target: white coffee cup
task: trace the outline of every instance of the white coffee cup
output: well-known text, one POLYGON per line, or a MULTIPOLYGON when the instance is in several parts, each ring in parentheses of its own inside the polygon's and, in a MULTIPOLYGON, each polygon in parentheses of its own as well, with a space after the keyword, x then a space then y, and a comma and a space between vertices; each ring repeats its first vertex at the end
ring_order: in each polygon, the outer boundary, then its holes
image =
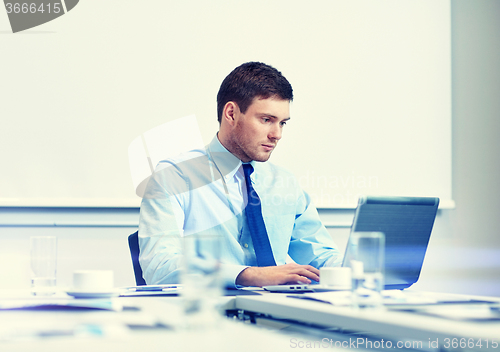
POLYGON ((329 286, 333 288, 346 289, 350 289, 352 284, 351 279, 351 268, 347 267, 321 267, 320 270, 320 285, 325 286, 329 286))
POLYGON ((105 292, 109 291, 113 289, 114 285, 113 270, 79 270, 73 272, 73 288, 75 291, 92 292, 105 292))

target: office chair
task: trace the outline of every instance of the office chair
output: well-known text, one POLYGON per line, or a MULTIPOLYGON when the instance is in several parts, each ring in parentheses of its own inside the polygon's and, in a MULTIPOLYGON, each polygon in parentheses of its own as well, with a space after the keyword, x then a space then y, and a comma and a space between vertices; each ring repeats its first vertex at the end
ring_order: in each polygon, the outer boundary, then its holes
POLYGON ((136 283, 137 286, 147 285, 143 277, 142 269, 139 262, 139 255, 140 251, 138 237, 138 230, 136 232, 128 236, 128 240, 133 266, 136 283))

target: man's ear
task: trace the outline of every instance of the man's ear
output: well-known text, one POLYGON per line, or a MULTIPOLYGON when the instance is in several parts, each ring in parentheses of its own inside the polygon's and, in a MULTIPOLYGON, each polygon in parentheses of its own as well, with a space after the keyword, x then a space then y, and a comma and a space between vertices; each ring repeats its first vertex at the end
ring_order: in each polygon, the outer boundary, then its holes
POLYGON ((235 102, 231 101, 230 101, 225 104, 223 111, 222 117, 229 125, 234 126, 236 120, 239 113, 240 112, 239 107, 235 102))

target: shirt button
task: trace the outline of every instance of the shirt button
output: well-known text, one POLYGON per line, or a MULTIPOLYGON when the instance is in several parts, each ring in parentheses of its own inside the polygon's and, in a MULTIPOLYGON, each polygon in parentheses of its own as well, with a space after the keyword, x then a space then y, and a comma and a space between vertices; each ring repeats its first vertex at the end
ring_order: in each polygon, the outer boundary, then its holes
POLYGON ((249 246, 246 242, 244 245, 245 248, 248 248, 249 246))

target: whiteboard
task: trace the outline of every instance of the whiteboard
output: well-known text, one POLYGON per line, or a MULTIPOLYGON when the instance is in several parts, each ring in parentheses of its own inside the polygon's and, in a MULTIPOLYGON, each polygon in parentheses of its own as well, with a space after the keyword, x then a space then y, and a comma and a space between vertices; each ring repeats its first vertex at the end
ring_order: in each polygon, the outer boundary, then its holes
POLYGON ((217 130, 216 95, 223 78, 235 67, 246 61, 261 61, 277 67, 295 88, 291 119, 270 161, 292 170, 319 208, 354 208, 358 194, 439 196, 444 204, 452 205, 451 182, 451 121, 450 2, 442 0, 411 0, 225 1, 81 1, 68 13, 39 27, 12 34, 6 13, 0 10, 0 94, 1 98, 0 161, 0 206, 63 206, 134 207, 139 205, 130 174, 127 151, 130 143, 143 133, 169 121, 195 113, 204 144, 210 142, 217 130))

